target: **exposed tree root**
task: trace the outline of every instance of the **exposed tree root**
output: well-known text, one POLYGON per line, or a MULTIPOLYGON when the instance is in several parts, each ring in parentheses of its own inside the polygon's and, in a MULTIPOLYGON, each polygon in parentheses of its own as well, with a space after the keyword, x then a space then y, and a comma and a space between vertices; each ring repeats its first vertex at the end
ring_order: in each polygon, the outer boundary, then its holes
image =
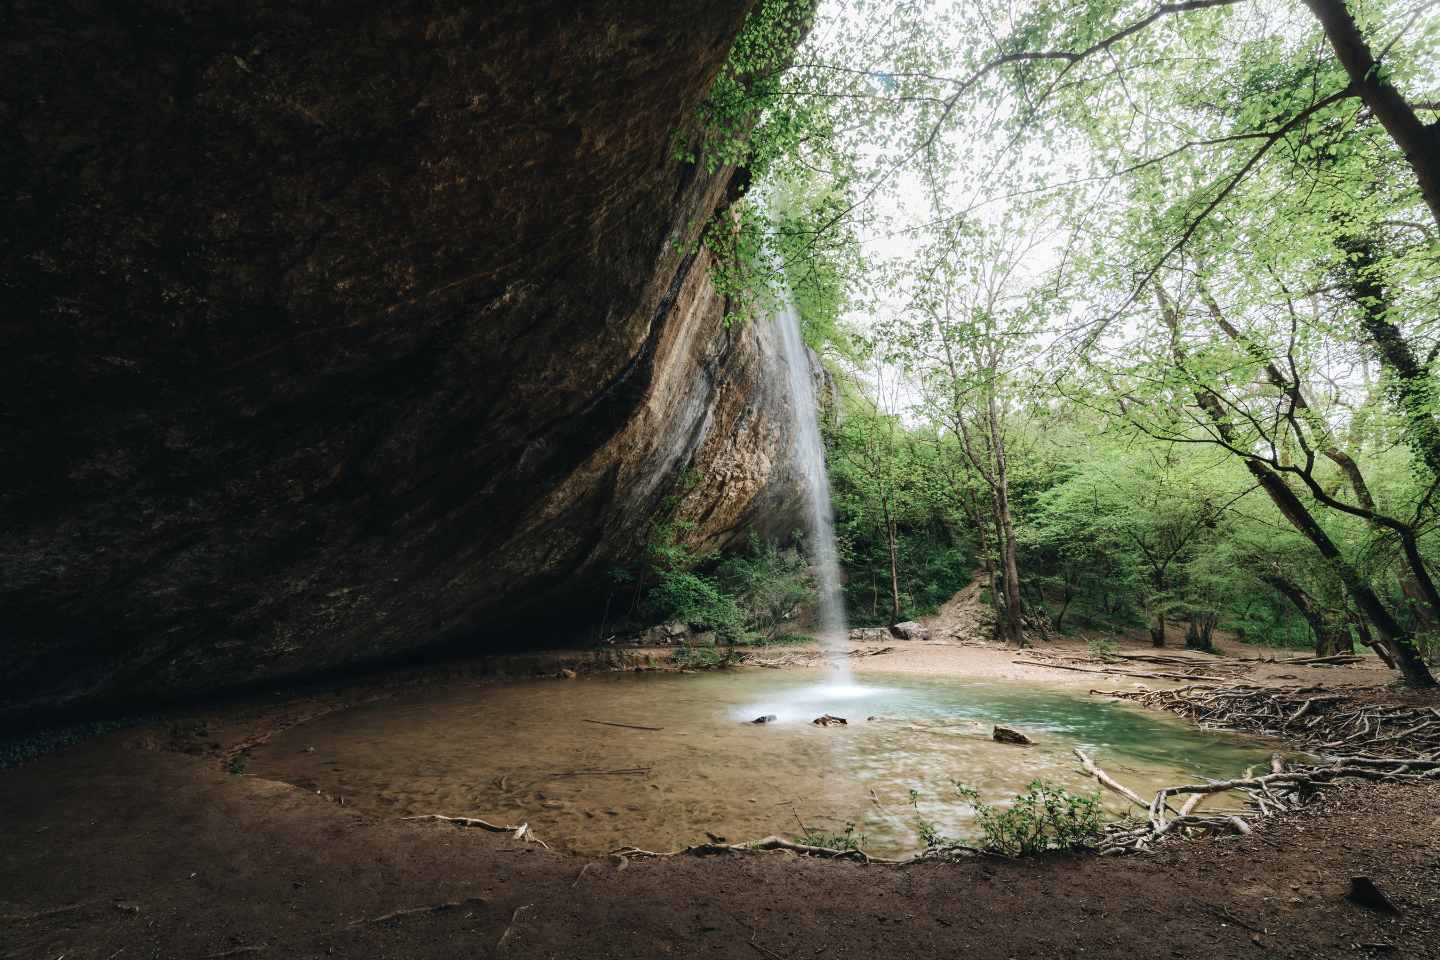
POLYGON ((476 818, 452 817, 435 814, 397 818, 401 820, 416 821, 441 821, 451 823, 460 828, 476 827, 493 832, 512 833, 514 839, 537 843, 546 849, 551 849, 529 829, 528 823, 517 826, 510 825, 498 826, 476 818))
POLYGON ((841 850, 799 843, 771 835, 763 840, 745 843, 709 843, 690 846, 678 851, 663 853, 654 852, 631 846, 619 848, 607 855, 620 855, 634 857, 665 858, 688 854, 703 855, 727 852, 749 852, 767 850, 785 849, 803 854, 834 859, 852 859, 869 864, 897 864, 909 861, 871 857, 862 850, 845 849, 841 850))
POLYGON ((1440 779, 1440 713, 1433 708, 1359 707, 1343 694, 1304 696, 1317 690, 1260 688, 1242 685, 1223 688, 1194 684, 1172 690, 1105 693, 1172 711, 1203 723, 1258 730, 1272 735, 1294 729, 1290 726, 1306 717, 1304 743, 1324 738, 1321 748, 1345 745, 1371 747, 1381 743, 1390 756, 1359 755, 1335 758, 1329 764, 1289 765, 1279 753, 1271 754, 1269 775, 1173 786, 1159 790, 1148 804, 1100 769, 1079 750, 1074 751, 1088 773, 1109 789, 1146 808, 1146 820, 1108 825, 1100 849, 1140 848, 1169 837, 1233 833, 1251 835, 1253 821, 1299 808, 1336 780, 1359 779, 1393 782, 1419 782, 1440 779), (1233 791, 1245 794, 1254 814, 1248 818, 1231 815, 1195 815, 1195 808, 1206 796, 1233 791), (1182 795, 1189 795, 1177 812, 1167 800, 1182 795), (1395 732, 1380 736, 1385 724, 1395 732))
POLYGON ((512 920, 503 933, 495 948, 497 953, 502 949, 513 932, 515 924, 523 911, 530 909, 531 905, 524 905, 517 908, 512 916, 512 920))
POLYGON ((1175 689, 1151 691, 1094 691, 1090 693, 1137 701, 1150 708, 1167 710, 1204 726, 1249 730, 1287 739, 1299 745, 1318 750, 1369 754, 1373 759, 1405 757, 1440 760, 1440 709, 1380 704, 1360 705, 1343 693, 1323 693, 1316 687, 1263 687, 1245 684, 1215 686, 1192 683, 1175 689))
POLYGON ((399 918, 428 914, 454 909, 470 904, 486 904, 488 900, 482 897, 471 897, 464 901, 448 902, 436 905, 413 908, 396 911, 373 918, 363 918, 353 921, 350 925, 375 924, 399 918))

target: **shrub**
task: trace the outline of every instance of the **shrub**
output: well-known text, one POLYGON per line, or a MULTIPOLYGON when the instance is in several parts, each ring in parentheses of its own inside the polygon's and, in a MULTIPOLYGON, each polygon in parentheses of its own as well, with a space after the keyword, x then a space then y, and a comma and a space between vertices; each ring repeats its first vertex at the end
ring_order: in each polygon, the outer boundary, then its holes
POLYGON ((844 851, 860 851, 869 838, 865 834, 853 834, 856 824, 852 821, 848 821, 842 834, 827 833, 802 825, 804 832, 803 843, 812 846, 844 851))
POLYGON ((716 570, 716 583, 723 596, 730 597, 745 633, 769 640, 780 633, 783 625, 794 618, 800 607, 815 598, 814 582, 809 573, 808 562, 799 548, 799 537, 797 533, 793 546, 782 549, 777 541, 763 542, 752 531, 749 555, 738 556, 724 562, 716 570))
POLYGON ((1102 807, 1098 796, 1074 795, 1046 781, 1035 780, 1030 782, 1027 792, 1016 797, 1006 807, 993 807, 980 802, 978 791, 966 788, 960 781, 951 780, 959 794, 971 803, 988 848, 1010 856, 1022 856, 1037 853, 1052 847, 1067 849, 1095 846, 1102 835, 1102 807))
MULTIPOLYGON (((961 781, 951 780, 961 797, 973 807, 976 823, 984 835, 984 849, 1010 856, 1032 855, 1050 848, 1070 849, 1095 846, 1103 834, 1102 809, 1098 796, 1073 795, 1047 781, 1032 780, 1027 791, 1003 806, 990 806, 980 801, 978 791, 966 788, 961 781)), ((936 825, 919 816, 920 794, 911 789, 909 804, 916 809, 920 839, 927 849, 952 850, 969 844, 943 835, 936 825)))

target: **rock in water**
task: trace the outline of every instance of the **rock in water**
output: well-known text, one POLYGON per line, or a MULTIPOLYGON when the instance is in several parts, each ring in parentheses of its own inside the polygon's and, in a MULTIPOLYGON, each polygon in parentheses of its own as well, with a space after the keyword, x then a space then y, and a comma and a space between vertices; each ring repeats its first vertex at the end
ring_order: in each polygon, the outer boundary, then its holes
POLYGON ((837 725, 847 725, 847 721, 843 718, 836 717, 832 716, 827 714, 813 720, 813 724, 827 727, 837 725))
POLYGON ((772 714, 759 717, 752 722, 756 724, 763 724, 777 721, 777 716, 772 714))
POLYGON ((1021 744, 1034 744, 1033 739, 1017 729, 1011 726, 1003 724, 998 724, 993 727, 992 738, 998 742, 1021 744))

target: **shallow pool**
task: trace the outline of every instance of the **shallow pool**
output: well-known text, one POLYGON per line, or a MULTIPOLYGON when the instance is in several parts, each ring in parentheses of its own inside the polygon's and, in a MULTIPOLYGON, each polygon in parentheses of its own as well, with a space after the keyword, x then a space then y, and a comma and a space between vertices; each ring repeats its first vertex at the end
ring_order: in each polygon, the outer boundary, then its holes
MULTIPOLYGON (((948 781, 958 778, 992 804, 1013 796, 1034 778, 1093 794, 1096 785, 1080 772, 1070 750, 1079 745, 1119 780, 1143 796, 1196 775, 1225 778, 1265 764, 1271 746, 1240 735, 1196 730, 1178 719, 1119 702, 1037 684, 873 674, 841 682, 830 672, 736 669, 696 675, 638 674, 432 689, 342 710, 283 732, 255 749, 247 772, 344 797, 347 805, 384 818, 438 813, 529 825, 550 847, 593 856, 629 844, 663 852, 706 840, 707 832, 735 843, 777 834, 798 838, 804 826, 839 833, 850 820, 875 855, 895 855, 918 849, 914 810, 905 805, 911 789, 921 793, 923 814, 952 836, 975 836, 967 810, 948 781), (1015 725, 1038 741, 1033 747, 995 743, 988 734, 997 721, 1015 725), (846 726, 818 727, 810 721, 826 713, 848 719, 846 726), (772 713, 777 720, 761 725, 748 722, 772 713)), ((1106 805, 1117 812, 1124 805, 1107 794, 1106 805)))

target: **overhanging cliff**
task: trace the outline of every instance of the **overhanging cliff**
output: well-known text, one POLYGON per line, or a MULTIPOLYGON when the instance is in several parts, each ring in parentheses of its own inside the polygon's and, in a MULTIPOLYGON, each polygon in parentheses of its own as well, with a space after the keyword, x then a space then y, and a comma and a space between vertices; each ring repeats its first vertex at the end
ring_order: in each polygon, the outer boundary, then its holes
POLYGON ((583 622, 612 558, 632 547, 679 474, 693 467, 702 479, 681 508, 706 546, 735 547, 750 533, 787 534, 803 522, 780 340, 764 323, 724 329, 705 253, 685 255, 701 224, 724 202, 728 174, 674 160, 669 136, 690 121, 746 16, 748 1, 490 4, 455 2, 35 2, 9 8, 0 62, 3 168, 0 475, 0 725, 118 709, 363 665, 438 646, 481 653, 547 642, 547 629, 583 622))

